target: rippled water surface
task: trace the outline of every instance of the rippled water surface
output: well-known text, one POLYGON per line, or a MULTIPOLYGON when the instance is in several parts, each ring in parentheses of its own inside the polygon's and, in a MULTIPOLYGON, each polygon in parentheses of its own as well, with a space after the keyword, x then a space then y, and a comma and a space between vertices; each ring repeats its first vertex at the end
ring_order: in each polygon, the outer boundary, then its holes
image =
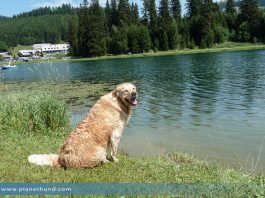
MULTIPOLYGON (((230 165, 240 165, 242 169, 250 169, 265 170, 265 118, 265 51, 248 51, 246 52, 237 52, 204 54, 160 57, 81 62, 22 65, 12 70, 0 71, 0 79, 3 83, 14 82, 50 81, 71 83, 77 81, 89 83, 103 83, 108 84, 110 89, 116 84, 126 81, 134 82, 139 89, 140 101, 125 132, 121 144, 121 149, 131 155, 144 156, 175 151, 179 151, 191 153, 203 159, 217 160, 230 165)), ((72 114, 74 122, 79 122, 87 108, 72 114)))

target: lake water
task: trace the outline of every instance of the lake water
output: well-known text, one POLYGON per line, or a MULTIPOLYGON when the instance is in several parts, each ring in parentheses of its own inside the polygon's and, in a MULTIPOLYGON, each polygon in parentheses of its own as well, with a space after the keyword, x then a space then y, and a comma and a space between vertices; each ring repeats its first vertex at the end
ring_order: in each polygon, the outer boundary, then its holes
MULTIPOLYGON (((87 83, 104 83, 109 85, 110 89, 115 85, 126 81, 133 82, 137 85, 139 92, 139 104, 136 108, 129 124, 125 131, 120 147, 125 152, 134 156, 145 156, 176 151, 193 154, 197 157, 211 161, 218 161, 230 166, 236 166, 244 170, 265 170, 265 51, 256 51, 234 52, 188 55, 109 60, 103 61, 33 64, 18 65, 16 69, 0 71, 0 80, 3 84, 13 82, 18 83, 22 82, 47 81, 74 83, 76 81, 81 81, 87 83)), ((89 108, 84 107, 82 111, 74 112, 72 118, 73 122, 78 122, 89 108)))

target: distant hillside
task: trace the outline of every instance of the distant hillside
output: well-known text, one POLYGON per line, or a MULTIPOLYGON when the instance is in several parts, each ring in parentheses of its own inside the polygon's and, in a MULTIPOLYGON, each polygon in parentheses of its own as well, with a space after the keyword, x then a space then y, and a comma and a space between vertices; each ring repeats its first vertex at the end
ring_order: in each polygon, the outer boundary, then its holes
POLYGON ((0 16, 0 42, 5 43, 8 47, 15 46, 18 44, 25 45, 31 45, 35 43, 53 43, 66 42, 68 39, 68 23, 71 16, 75 15, 76 11, 71 5, 64 4, 62 6, 55 8, 46 7, 33 10, 29 12, 22 13, 12 17, 8 17, 0 16))
POLYGON ((74 8, 70 5, 72 4, 63 4, 62 6, 58 7, 43 7, 36 9, 33 10, 29 12, 26 12, 13 16, 13 18, 17 18, 32 17, 38 16, 53 15, 61 14, 64 15, 75 14, 76 12, 76 8, 74 8))

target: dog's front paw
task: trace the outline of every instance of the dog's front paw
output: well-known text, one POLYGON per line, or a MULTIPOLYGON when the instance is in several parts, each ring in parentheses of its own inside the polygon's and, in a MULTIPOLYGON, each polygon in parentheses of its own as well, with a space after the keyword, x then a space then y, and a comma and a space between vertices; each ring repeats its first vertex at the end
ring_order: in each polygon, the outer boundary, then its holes
POLYGON ((113 161, 116 163, 120 162, 119 161, 116 157, 112 157, 113 161))
POLYGON ((103 161, 104 165, 105 163, 109 163, 110 161, 108 159, 104 159, 103 161))

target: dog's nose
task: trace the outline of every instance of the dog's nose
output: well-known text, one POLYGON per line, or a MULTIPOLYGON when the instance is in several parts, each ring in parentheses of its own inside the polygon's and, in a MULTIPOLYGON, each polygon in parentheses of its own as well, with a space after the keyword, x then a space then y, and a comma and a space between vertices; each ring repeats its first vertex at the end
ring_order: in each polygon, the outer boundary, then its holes
POLYGON ((137 93, 136 92, 132 92, 131 95, 132 97, 136 97, 137 95, 137 93))

